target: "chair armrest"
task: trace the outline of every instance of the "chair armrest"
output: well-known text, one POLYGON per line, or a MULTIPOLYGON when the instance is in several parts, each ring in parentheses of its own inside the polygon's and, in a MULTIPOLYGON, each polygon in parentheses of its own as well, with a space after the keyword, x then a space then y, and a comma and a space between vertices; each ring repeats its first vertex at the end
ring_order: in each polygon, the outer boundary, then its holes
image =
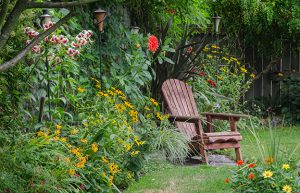
POLYGON ((168 118, 170 122, 178 121, 179 122, 183 122, 194 123, 198 123, 201 119, 200 117, 196 116, 174 116, 172 115, 168 118))
POLYGON ((251 117, 249 115, 241 114, 236 114, 222 113, 218 113, 202 112, 204 113, 199 113, 202 115, 207 117, 211 117, 211 119, 215 119, 226 120, 235 119, 233 120, 237 121, 241 118, 247 118, 251 117))

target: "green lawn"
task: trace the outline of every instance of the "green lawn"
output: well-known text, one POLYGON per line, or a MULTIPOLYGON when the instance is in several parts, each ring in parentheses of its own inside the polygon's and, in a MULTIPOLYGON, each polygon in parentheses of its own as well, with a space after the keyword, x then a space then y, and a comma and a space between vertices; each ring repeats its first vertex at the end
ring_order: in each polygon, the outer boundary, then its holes
MULTIPOLYGON (((137 182, 133 183, 125 193, 208 193, 212 192, 217 193, 223 193, 230 192, 230 188, 229 185, 224 183, 224 179, 230 176, 230 169, 233 167, 225 166, 217 167, 201 165, 187 166, 174 166, 164 161, 153 161, 152 166, 157 171, 150 172, 144 176, 137 182)), ((280 140, 280 153, 284 158, 288 157, 293 153, 292 161, 296 161, 300 160, 300 127, 291 127, 287 128, 282 128, 274 129, 273 133, 276 138, 280 140)), ((254 137, 249 131, 241 131, 244 138, 242 142, 242 152, 245 159, 260 159, 260 153, 254 137)), ((267 146, 270 142, 270 134, 269 130, 256 130, 258 136, 267 152, 267 146)), ((224 152, 232 157, 234 155, 231 150, 224 152)))

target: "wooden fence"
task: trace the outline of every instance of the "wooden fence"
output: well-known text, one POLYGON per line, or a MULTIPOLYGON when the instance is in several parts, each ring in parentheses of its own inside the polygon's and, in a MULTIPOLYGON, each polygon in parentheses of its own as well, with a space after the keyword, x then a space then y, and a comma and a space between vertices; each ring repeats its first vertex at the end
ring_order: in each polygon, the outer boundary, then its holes
MULTIPOLYGON (((281 101, 280 95, 280 91, 283 84, 276 78, 280 75, 286 76, 292 73, 299 73, 300 77, 300 51, 294 47, 290 44, 288 44, 286 49, 283 52, 281 57, 276 64, 273 65, 268 73, 261 76, 259 79, 255 80, 253 84, 245 96, 246 100, 259 99, 263 102, 272 103, 281 101)), ((257 74, 263 71, 272 59, 271 57, 267 57, 259 54, 258 55, 256 49, 252 47, 245 50, 245 62, 252 68, 256 70, 257 74)))

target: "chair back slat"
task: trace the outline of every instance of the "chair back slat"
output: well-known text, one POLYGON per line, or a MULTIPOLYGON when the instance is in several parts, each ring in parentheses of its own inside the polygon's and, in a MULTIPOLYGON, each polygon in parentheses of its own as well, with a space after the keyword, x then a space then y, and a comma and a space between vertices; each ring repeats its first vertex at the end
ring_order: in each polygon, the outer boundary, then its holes
MULTIPOLYGON (((169 79, 164 82, 162 86, 162 92, 165 102, 166 102, 169 113, 174 116, 199 116, 198 112, 197 111, 196 105, 192 92, 191 88, 188 85, 181 81, 176 79, 169 79)), ((175 122, 176 126, 184 133, 189 137, 192 138, 196 136, 197 134, 196 130, 196 126, 194 123, 180 122, 175 122)))

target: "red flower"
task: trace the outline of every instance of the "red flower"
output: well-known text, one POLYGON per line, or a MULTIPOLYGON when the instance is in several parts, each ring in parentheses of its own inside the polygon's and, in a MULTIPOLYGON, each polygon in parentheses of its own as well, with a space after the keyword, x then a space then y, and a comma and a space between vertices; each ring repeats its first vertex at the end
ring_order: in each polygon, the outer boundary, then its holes
POLYGON ((217 86, 215 82, 213 80, 209 79, 207 81, 212 87, 216 87, 217 86))
POLYGON ((248 176, 249 179, 252 180, 256 177, 255 176, 253 173, 250 173, 248 176))
POLYGON ((243 160, 239 160, 235 163, 239 166, 240 166, 244 164, 244 161, 243 160))
POLYGON ((203 72, 203 71, 198 74, 203 77, 206 75, 205 72, 203 72))
POLYGON ((157 51, 159 45, 158 45, 159 43, 157 37, 153 35, 150 35, 148 39, 148 47, 149 51, 153 52, 153 53, 157 51))
POLYGON ((252 163, 248 164, 249 169, 250 168, 252 168, 256 165, 253 163, 252 163))
POLYGON ((227 177, 225 180, 225 183, 229 183, 230 181, 229 177, 228 179, 227 177))

